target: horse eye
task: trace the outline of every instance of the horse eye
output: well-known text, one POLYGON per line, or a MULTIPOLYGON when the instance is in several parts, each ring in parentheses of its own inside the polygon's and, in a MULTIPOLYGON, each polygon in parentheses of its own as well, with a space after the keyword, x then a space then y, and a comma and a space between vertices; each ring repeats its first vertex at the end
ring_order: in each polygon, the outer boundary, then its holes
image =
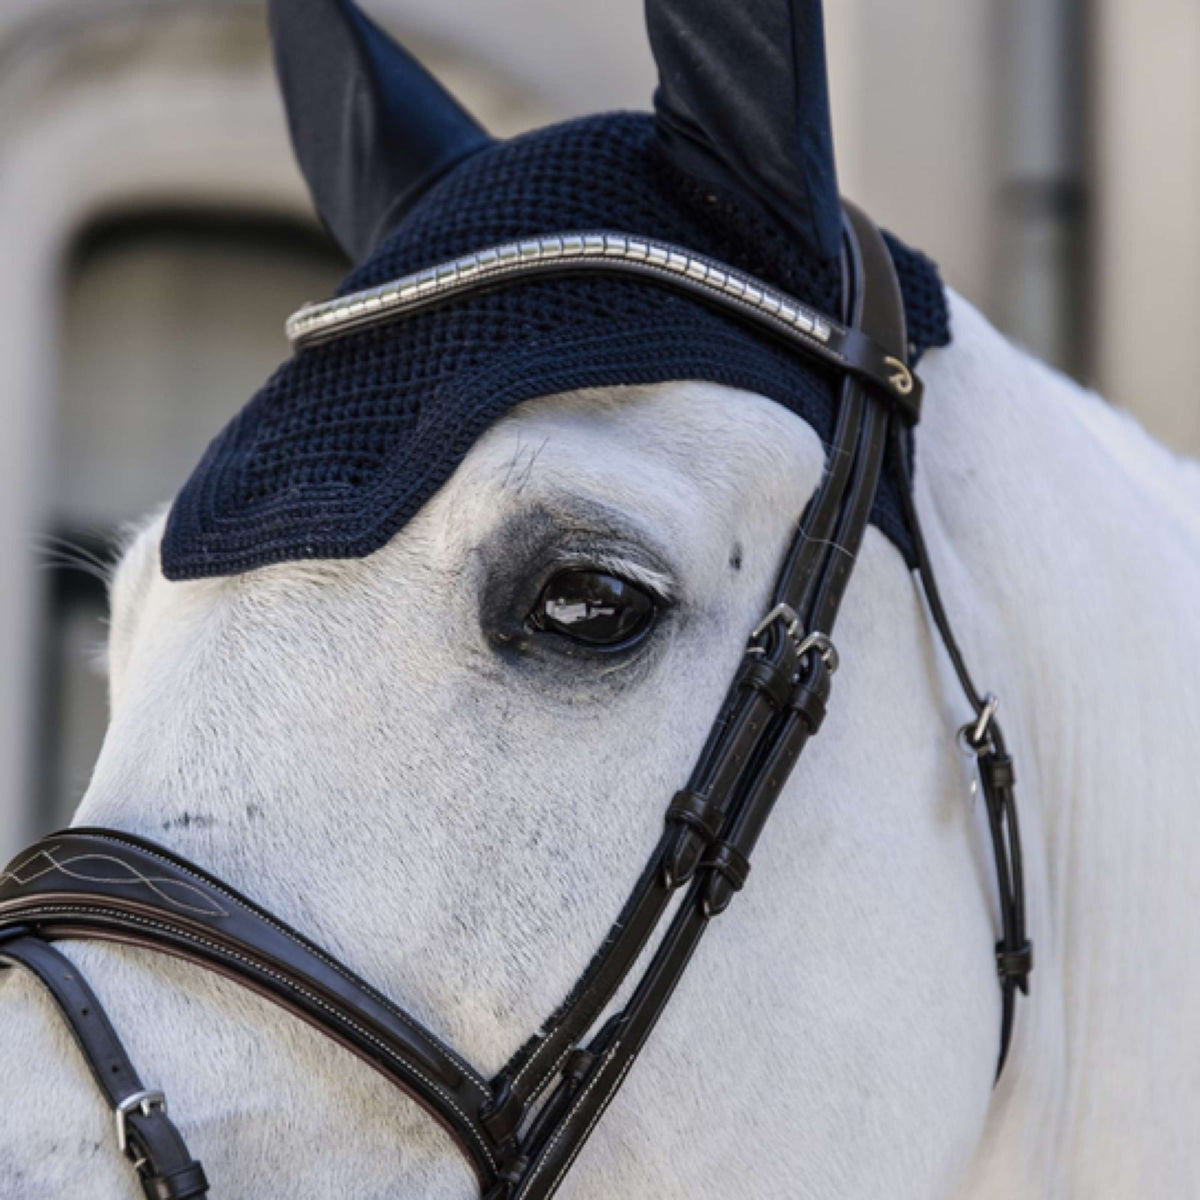
POLYGON ((621 646, 636 638, 649 628, 656 611, 655 599, 642 588, 626 580, 603 572, 583 569, 570 569, 559 572, 547 583, 527 619, 528 626, 533 630, 558 634, 585 645, 612 648, 621 646))

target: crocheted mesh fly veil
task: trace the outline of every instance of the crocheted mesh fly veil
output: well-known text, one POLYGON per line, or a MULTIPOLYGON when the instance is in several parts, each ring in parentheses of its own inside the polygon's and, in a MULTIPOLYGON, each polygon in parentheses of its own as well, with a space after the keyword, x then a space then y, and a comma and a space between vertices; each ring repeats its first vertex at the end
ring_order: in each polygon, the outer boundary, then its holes
MULTIPOLYGON (((301 349, 281 367, 214 441, 173 505, 162 546, 163 573, 173 579, 229 574, 287 560, 365 556, 385 544, 439 488, 486 429, 524 400, 574 389, 698 379, 755 391, 788 407, 828 439, 836 410, 833 375, 765 332, 694 297, 639 279, 581 275, 512 281, 301 349)), ((840 267, 828 230, 829 185, 836 214, 836 183, 810 170, 790 188, 746 185, 745 170, 697 137, 707 95, 670 70, 671 30, 658 29, 655 47, 663 76, 657 115, 622 113, 583 119, 494 142, 402 51, 346 0, 291 0, 272 16, 276 52, 298 156, 326 224, 359 263, 339 291, 354 292, 512 239, 602 228, 673 243, 748 273, 825 313, 838 314, 840 267), (349 91, 368 120, 361 130, 337 108, 349 91), (334 89, 329 79, 356 79, 358 87, 334 89), (804 196, 791 213, 779 195, 804 196)), ((945 297, 933 263, 889 237, 904 296, 913 363, 925 349, 949 342, 945 297)), ((885 477, 871 519, 912 560, 892 480, 885 477)), ((712 83, 726 105, 738 87, 728 79, 712 83)), ((755 130, 766 118, 748 108, 744 120, 755 130)), ((827 127, 822 66, 819 104, 827 127)), ((660 3, 659 26, 674 14, 660 3)), ((725 134, 744 143, 745 130, 725 134)))

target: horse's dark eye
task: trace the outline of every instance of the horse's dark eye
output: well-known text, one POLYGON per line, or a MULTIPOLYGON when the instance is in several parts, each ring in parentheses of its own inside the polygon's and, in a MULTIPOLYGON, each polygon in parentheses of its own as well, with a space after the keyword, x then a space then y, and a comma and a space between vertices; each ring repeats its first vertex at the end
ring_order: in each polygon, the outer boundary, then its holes
POLYGON ((646 591, 624 579, 599 571, 580 569, 562 570, 547 583, 528 617, 528 624, 533 630, 558 634, 589 646, 618 647, 633 640, 649 628, 655 613, 655 601, 646 591))

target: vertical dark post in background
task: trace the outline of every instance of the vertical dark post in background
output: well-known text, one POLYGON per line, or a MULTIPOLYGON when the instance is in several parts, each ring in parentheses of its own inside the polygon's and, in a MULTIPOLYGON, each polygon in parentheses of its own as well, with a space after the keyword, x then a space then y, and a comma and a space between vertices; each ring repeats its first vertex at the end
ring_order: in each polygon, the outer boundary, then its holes
POLYGON ((997 85, 996 134, 999 163, 996 315, 1004 328, 1035 353, 1079 378, 1090 377, 1088 282, 1087 274, 1089 209, 1088 98, 1089 63, 1088 0, 1008 0, 996 7, 997 85))

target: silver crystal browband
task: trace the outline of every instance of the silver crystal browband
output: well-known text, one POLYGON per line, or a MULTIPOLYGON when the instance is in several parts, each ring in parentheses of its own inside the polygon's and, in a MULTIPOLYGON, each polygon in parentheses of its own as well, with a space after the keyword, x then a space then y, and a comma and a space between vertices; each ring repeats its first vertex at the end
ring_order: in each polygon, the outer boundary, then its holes
POLYGON ((302 307, 285 322, 288 339, 297 350, 335 338, 350 331, 384 323, 449 299, 513 279, 556 274, 597 273, 640 277, 673 289, 690 293, 766 328, 816 358, 881 386, 911 422, 917 419, 922 385, 899 355, 891 353, 863 333, 846 326, 749 275, 675 245, 601 230, 522 239, 475 252, 384 284, 302 307))

